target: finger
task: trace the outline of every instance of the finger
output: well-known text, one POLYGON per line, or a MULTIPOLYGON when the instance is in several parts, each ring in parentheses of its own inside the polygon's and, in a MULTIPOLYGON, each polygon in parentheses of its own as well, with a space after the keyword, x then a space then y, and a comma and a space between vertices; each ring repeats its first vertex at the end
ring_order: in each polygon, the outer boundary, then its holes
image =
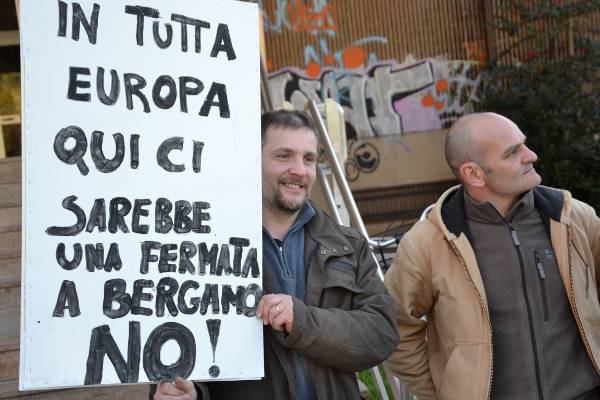
POLYGON ((154 394, 153 399, 154 400, 159 400, 159 399, 161 392, 159 392, 159 385, 157 385, 157 388, 154 394))
POLYGON ((273 305, 269 310, 268 315, 268 324, 272 326, 273 326, 274 321, 275 319, 279 314, 280 313, 277 308, 278 307, 277 305, 273 305))
POLYGON ((265 303, 265 297, 267 296, 263 296, 259 302, 258 307, 257 305, 256 316, 257 318, 262 319, 264 305, 265 303))
POLYGON ((157 389, 156 394, 161 395, 182 395, 184 392, 181 390, 177 389, 173 381, 162 381, 157 387, 157 389))
POLYGON ((154 400, 158 400, 160 395, 166 393, 166 391, 163 387, 163 385, 167 384, 167 382, 162 382, 158 384, 157 385, 157 386, 154 397, 154 400))
POLYGON ((293 326, 293 321, 286 321, 286 322, 283 327, 283 331, 287 334, 289 334, 292 332, 293 326))
POLYGON ((175 383, 176 388, 186 393, 191 393, 191 392, 195 393, 195 388, 193 383, 189 380, 184 379, 180 377, 177 377, 175 383))
POLYGON ((276 309, 274 305, 266 305, 263 312, 263 325, 267 325, 271 324, 277 313, 276 309))
POLYGON ((283 331, 283 325, 285 317, 283 314, 283 313, 274 318, 274 319, 271 324, 272 328, 277 331, 283 331))
POLYGON ((272 325, 275 330, 280 331, 291 332, 291 328, 293 320, 293 311, 289 309, 286 309, 277 316, 274 320, 272 325))
POLYGON ((265 315, 267 315, 268 310, 273 303, 275 295, 271 294, 267 294, 269 295, 263 295, 261 299, 257 308, 256 314, 258 318, 264 318, 265 315))
POLYGON ((293 300, 291 296, 285 296, 284 301, 280 304, 280 308, 283 307, 283 310, 280 316, 276 322, 280 330, 285 332, 290 333, 292 329, 294 317, 294 307, 293 300))
POLYGON ((281 299, 283 295, 275 294, 270 294, 262 297, 259 303, 259 307, 262 303, 261 313, 261 317, 266 325, 270 323, 270 317, 271 309, 277 305, 283 299, 281 299))
POLYGON ((263 312, 268 318, 268 324, 272 325, 276 317, 284 310, 287 299, 291 299, 289 295, 278 294, 273 296, 267 300, 267 304, 271 304, 271 308, 268 311, 264 310, 263 312))
POLYGON ((159 395, 161 396, 157 399, 160 400, 192 400, 192 398, 189 394, 175 395, 171 395, 165 394, 167 395, 159 395))

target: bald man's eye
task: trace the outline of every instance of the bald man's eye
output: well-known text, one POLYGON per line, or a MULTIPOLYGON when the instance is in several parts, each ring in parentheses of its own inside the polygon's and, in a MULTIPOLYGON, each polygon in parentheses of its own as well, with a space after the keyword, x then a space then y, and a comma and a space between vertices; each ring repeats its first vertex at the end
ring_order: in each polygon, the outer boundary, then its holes
POLYGON ((520 147, 521 146, 517 147, 516 147, 510 151, 510 152, 506 154, 505 158, 507 158, 516 154, 517 154, 518 151, 520 147))

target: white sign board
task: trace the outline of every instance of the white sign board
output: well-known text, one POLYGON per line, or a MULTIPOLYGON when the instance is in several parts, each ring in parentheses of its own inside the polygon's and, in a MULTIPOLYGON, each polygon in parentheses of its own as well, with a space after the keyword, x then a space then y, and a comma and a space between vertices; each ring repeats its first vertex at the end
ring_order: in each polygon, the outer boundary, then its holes
POLYGON ((20 389, 28 389, 157 381, 181 376, 196 380, 256 379, 263 376, 262 324, 254 315, 261 292, 262 239, 260 180, 258 8, 253 4, 225 0, 114 1, 21 0, 21 31, 24 147, 23 252, 20 389))

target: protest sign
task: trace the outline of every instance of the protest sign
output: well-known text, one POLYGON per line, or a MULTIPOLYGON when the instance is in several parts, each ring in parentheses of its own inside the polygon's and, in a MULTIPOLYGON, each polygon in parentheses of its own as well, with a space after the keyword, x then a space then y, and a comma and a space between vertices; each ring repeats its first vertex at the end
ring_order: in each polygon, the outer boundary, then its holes
POLYGON ((24 148, 23 247, 20 389, 28 389, 157 381, 181 376, 191 379, 255 379, 263 376, 262 323, 254 316, 261 289, 260 100, 259 95, 258 6, 236 1, 184 0, 129 2, 110 0, 55 1, 21 0, 21 28, 24 148))

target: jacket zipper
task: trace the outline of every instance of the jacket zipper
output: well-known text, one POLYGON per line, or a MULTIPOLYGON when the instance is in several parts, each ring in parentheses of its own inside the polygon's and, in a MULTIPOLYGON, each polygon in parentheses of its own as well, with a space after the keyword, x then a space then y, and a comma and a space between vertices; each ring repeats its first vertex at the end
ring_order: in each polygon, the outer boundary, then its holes
POLYGON ((488 309, 481 295, 477 289, 473 280, 469 272, 463 257, 453 241, 449 240, 451 246, 456 254, 458 259, 466 273, 467 276, 475 292, 477 293, 480 304, 484 312, 488 326, 490 334, 490 372, 488 390, 487 395, 487 399, 490 400, 491 398, 491 391, 493 375, 494 363, 493 341, 492 332, 492 327, 488 309))
POLYGON ((544 400, 542 387, 537 345, 535 336, 530 303, 528 298, 525 272, 525 268, 520 247, 520 242, 517 233, 510 222, 506 222, 514 245, 518 256, 522 282, 523 292, 526 308, 528 320, 530 335, 533 351, 536 381, 539 399, 544 400))
POLYGON ((543 304, 543 311, 544 321, 549 321, 549 311, 547 295, 546 286, 545 282, 546 276, 545 271, 537 250, 534 252, 534 256, 535 262, 538 272, 541 291, 543 304))

